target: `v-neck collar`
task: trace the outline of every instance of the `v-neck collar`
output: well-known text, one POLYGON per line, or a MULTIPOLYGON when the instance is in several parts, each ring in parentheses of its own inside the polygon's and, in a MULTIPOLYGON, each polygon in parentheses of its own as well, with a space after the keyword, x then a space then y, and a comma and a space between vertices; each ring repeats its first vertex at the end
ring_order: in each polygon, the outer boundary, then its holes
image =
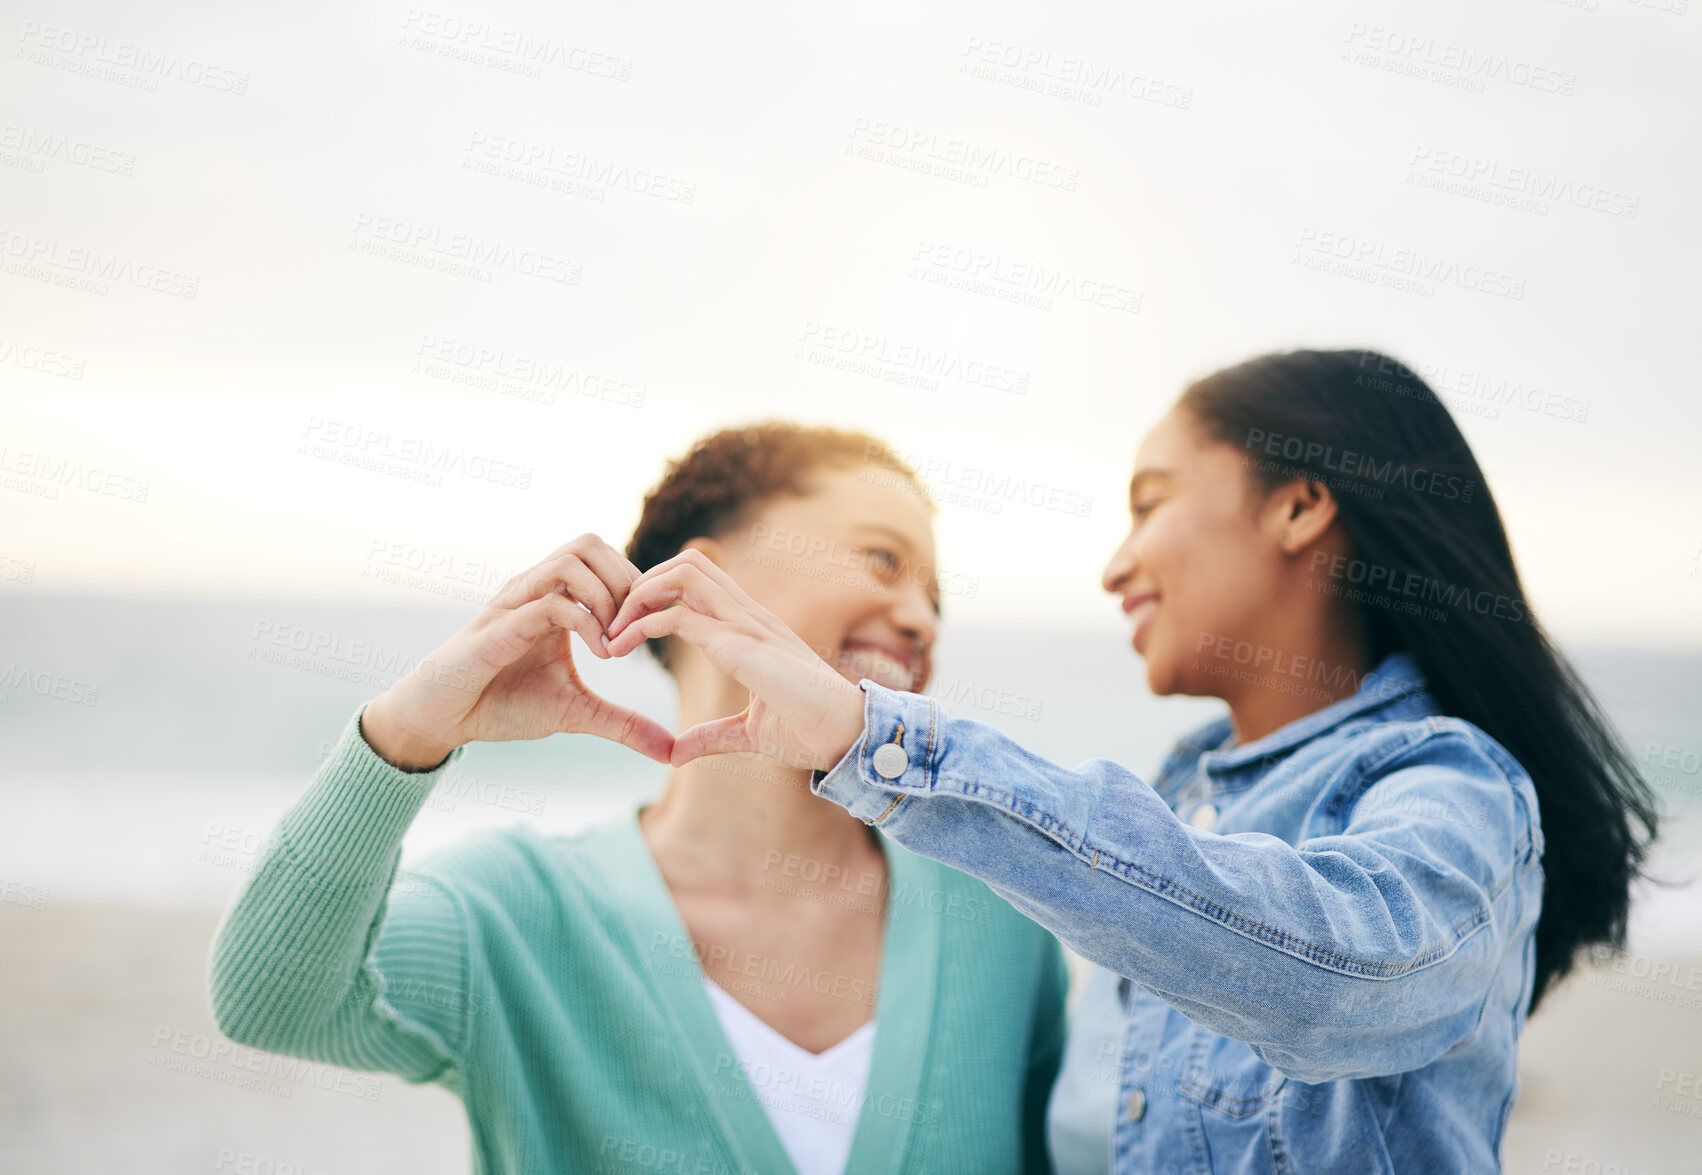
POLYGON ((725 1008, 728 1014, 751 1026, 752 1031, 759 1033, 776 1048, 784 1050, 797 1058, 800 1065, 819 1068, 835 1061, 842 1052, 877 1032, 878 1017, 872 1017, 840 1040, 818 1053, 806 1049, 777 1030, 706 975, 704 980, 705 990, 711 1001, 712 1008, 725 1008))
MULTIPOLYGON (((633 954, 663 1015, 677 1026, 711 1110, 718 1118, 737 1169, 797 1175, 791 1160, 743 1071, 703 983, 708 978, 691 947, 691 939, 637 820, 637 805, 587 842, 593 853, 603 855, 604 875, 621 901, 633 954), (739 1090, 737 1096, 720 1096, 728 1088, 739 1090)), ((844 1175, 887 1175, 900 1170, 911 1132, 910 1116, 892 1111, 892 1107, 917 1104, 931 1030, 939 970, 940 924, 936 917, 907 916, 902 898, 926 887, 929 863, 876 832, 889 869, 875 1017, 876 1027, 869 1072, 844 1175)))

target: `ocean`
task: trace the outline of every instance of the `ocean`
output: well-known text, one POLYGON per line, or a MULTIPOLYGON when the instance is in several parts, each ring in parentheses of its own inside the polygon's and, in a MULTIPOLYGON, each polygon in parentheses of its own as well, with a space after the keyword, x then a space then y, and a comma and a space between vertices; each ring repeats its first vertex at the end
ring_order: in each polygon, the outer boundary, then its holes
MULTIPOLYGON (((98 598, 7 594, 0 599, 0 893, 8 902, 183 909, 222 908, 233 896, 279 815, 296 798, 353 712, 456 630, 472 613, 472 605, 372 606, 289 600, 98 598)), ((1102 756, 1150 774, 1177 737, 1223 711, 1216 699, 1152 697, 1119 617, 1109 614, 1100 628, 1055 629, 945 625, 930 689, 954 715, 987 721, 1047 758, 1067 765, 1102 756)), ((548 831, 573 832, 661 792, 667 769, 590 736, 559 735, 532 743, 474 744, 436 791, 403 845, 410 859, 483 827, 528 821, 548 831)), ((1663 876, 1687 880, 1702 870, 1702 654, 1569 647, 1573 661, 1625 738, 1671 816, 1655 862, 1663 876)), ((1702 951, 1702 886, 1641 894, 1633 923, 1633 946, 1641 950, 1702 951)), ((604 663, 586 655, 579 662, 591 687, 673 724, 672 685, 647 655, 604 663)))

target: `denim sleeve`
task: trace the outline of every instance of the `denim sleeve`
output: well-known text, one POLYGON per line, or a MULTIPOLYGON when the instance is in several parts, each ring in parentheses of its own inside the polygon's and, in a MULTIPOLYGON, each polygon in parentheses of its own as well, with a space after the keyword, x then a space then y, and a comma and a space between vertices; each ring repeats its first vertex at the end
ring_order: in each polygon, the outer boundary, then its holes
POLYGON ((976 876, 1083 956, 1140 984, 1208 1030, 1247 1043, 1260 1058, 1293 1079, 1310 1083, 1404 1072, 1427 1064, 1475 1035, 1510 942, 1534 921, 1540 840, 1523 794, 1459 723, 1441 719, 1419 735, 1368 748, 1377 761, 1362 766, 1342 831, 1293 844, 1260 832, 1217 834, 1185 826, 1146 782, 1109 760, 1092 759, 1071 771, 1033 754, 985 723, 943 716, 931 699, 865 682, 865 730, 833 770, 815 775, 811 787, 910 849, 976 876), (906 755, 894 779, 875 770, 875 751, 896 740, 906 755))

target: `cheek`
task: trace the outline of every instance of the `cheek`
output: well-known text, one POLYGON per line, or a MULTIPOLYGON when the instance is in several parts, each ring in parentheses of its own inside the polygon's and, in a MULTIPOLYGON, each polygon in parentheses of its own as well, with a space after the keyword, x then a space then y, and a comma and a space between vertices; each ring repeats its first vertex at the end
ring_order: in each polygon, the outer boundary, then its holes
POLYGON ((763 594, 747 588, 756 600, 771 611, 789 628, 820 654, 830 657, 838 648, 857 617, 856 604, 867 600, 835 584, 832 578, 835 568, 794 560, 789 571, 767 570, 763 594))
POLYGON ((1154 528, 1146 559, 1163 599, 1167 642, 1177 642, 1190 651, 1204 634, 1227 635, 1243 629, 1249 610, 1257 611, 1261 594, 1258 578, 1246 555, 1247 535, 1224 529, 1221 522, 1178 513, 1171 516, 1163 529, 1154 528))

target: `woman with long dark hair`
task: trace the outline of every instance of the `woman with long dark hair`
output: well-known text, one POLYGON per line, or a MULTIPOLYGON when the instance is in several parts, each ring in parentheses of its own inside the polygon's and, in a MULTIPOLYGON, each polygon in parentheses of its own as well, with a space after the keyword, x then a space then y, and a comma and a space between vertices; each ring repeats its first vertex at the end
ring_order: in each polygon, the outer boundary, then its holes
POLYGON ((1607 719, 1532 614, 1484 474, 1447 410, 1418 375, 1376 351, 1303 351, 1258 357, 1194 383, 1142 441, 1130 487, 1131 530, 1104 570, 1103 587, 1123 600, 1153 693, 1219 696, 1229 712, 1179 741, 1151 783, 1102 758, 1069 770, 1034 755, 984 723, 945 717, 930 699, 867 680, 851 687, 711 562, 689 553, 654 565, 633 585, 608 632, 616 656, 663 635, 695 644, 753 695, 746 712, 677 734, 674 761, 749 747, 813 769, 812 787, 914 851, 973 873, 1098 966, 1078 1011, 1049 1113, 1049 1145, 1059 1171, 1490 1172, 1518 1089, 1515 1051, 1526 1017, 1589 945, 1623 946, 1630 892, 1657 829, 1656 802, 1607 719))

